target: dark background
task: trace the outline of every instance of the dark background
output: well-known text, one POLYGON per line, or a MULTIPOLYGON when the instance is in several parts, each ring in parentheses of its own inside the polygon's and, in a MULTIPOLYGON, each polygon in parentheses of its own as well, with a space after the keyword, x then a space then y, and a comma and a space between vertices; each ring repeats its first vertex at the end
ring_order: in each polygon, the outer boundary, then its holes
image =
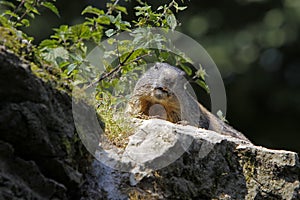
MULTIPOLYGON (((227 118, 231 125, 245 134, 254 144, 276 149, 285 149, 300 152, 300 49, 299 31, 300 23, 300 0, 235 0, 203 1, 185 1, 188 8, 177 16, 181 25, 177 30, 183 32, 199 42, 209 53, 217 65, 222 74, 226 88, 228 105, 227 118)), ((60 19, 46 10, 42 15, 38 17, 32 22, 32 26, 24 31, 36 37, 36 43, 48 37, 53 33, 52 29, 62 24, 72 25, 81 22, 85 18, 79 15, 86 5, 93 5, 104 9, 106 1, 63 0, 56 3, 61 15, 60 19)), ((126 2, 121 0, 120 3, 128 8, 129 14, 126 18, 130 21, 134 16, 133 7, 137 3, 133 1, 126 2)), ((153 0, 148 3, 154 7, 167 1, 157 1, 153 0)))

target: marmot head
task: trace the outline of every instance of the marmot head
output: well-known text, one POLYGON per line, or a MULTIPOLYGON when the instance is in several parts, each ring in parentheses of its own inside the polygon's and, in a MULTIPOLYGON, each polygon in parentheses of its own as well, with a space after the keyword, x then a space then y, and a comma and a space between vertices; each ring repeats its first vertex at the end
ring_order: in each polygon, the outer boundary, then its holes
POLYGON ((139 80, 136 85, 133 93, 136 98, 137 106, 132 109, 137 109, 139 114, 140 113, 147 116, 157 116, 163 119, 173 122, 177 122, 181 120, 181 116, 180 115, 181 111, 179 98, 177 94, 183 92, 184 84, 186 81, 184 77, 185 73, 179 69, 176 68, 166 63, 157 63, 147 71, 139 80))

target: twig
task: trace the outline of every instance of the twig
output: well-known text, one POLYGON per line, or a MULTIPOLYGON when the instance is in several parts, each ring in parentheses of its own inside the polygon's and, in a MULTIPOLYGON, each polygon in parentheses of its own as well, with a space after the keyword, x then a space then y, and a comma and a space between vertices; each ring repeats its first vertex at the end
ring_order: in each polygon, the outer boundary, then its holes
POLYGON ((130 63, 136 62, 146 56, 150 55, 152 55, 148 53, 143 55, 142 55, 136 58, 128 63, 124 64, 125 65, 132 64, 130 63))
MULTIPOLYGON (((174 2, 174 0, 173 1, 169 3, 168 7, 164 9, 163 13, 160 15, 163 16, 165 17, 167 11, 173 6, 174 2)), ((157 19, 155 23, 159 23, 157 22, 162 21, 162 17, 161 17, 157 19)))
POLYGON ((28 11, 27 9, 17 21, 14 21, 16 22, 12 25, 15 26, 17 26, 15 25, 19 22, 21 22, 21 21, 26 15, 27 13, 28 15, 28 11))
MULTIPOLYGON (((22 0, 18 6, 14 11, 13 13, 16 14, 17 14, 17 13, 21 7, 25 2, 25 0, 22 0)), ((9 20, 11 20, 12 15, 11 17, 10 15, 9 20)))
POLYGON ((110 76, 115 73, 119 72, 123 66, 136 62, 146 56, 150 55, 149 53, 139 56, 133 60, 129 61, 131 62, 126 63, 127 61, 134 52, 134 51, 135 50, 131 51, 129 55, 125 58, 123 62, 119 63, 118 66, 111 71, 103 75, 97 80, 89 84, 86 88, 87 89, 110 76))
POLYGON ((111 13, 112 12, 112 8, 118 4, 119 0, 116 0, 113 5, 113 6, 110 7, 106 13, 106 15, 111 13))
POLYGON ((130 52, 127 56, 123 62, 119 62, 118 66, 111 71, 103 75, 101 75, 101 77, 97 80, 91 83, 87 86, 87 88, 91 88, 90 87, 95 85, 97 83, 112 75, 114 73, 120 70, 123 65, 124 67, 124 64, 130 57, 134 52, 134 50, 130 52))

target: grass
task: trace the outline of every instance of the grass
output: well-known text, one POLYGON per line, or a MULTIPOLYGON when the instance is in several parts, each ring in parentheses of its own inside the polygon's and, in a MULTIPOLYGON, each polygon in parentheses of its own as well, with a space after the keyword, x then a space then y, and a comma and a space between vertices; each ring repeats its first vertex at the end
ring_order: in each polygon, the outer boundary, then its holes
POLYGON ((125 115, 125 106, 118 106, 118 102, 125 102, 125 100, 121 97, 115 97, 110 94, 102 93, 101 98, 96 100, 98 102, 97 105, 97 112, 101 117, 101 118, 105 124, 105 135, 110 142, 114 145, 120 148, 124 148, 127 146, 128 142, 128 137, 134 133, 134 127, 133 123, 128 116, 125 115))

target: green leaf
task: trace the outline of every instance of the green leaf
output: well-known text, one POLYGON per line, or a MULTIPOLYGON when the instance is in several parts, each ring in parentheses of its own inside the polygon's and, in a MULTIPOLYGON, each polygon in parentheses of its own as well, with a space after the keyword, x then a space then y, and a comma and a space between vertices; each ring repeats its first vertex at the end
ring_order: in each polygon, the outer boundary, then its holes
POLYGON ((159 57, 162 62, 167 61, 170 55, 170 53, 168 52, 163 52, 165 51, 161 52, 160 53, 159 57))
POLYGON ((147 6, 139 7, 141 6, 136 6, 134 9, 142 11, 146 11, 152 8, 150 7, 152 6, 147 6))
POLYGON ((22 19, 21 22, 25 27, 29 27, 30 25, 30 23, 28 19, 22 19))
POLYGON ((49 9, 50 10, 59 17, 60 17, 59 11, 58 10, 56 6, 50 2, 42 2, 41 5, 49 9))
POLYGON ((209 88, 205 82, 199 79, 198 78, 195 82, 200 86, 208 93, 210 93, 209 88))
POLYGON ((6 15, 10 17, 13 17, 17 19, 20 17, 15 13, 9 10, 5 10, 4 15, 6 15))
POLYGON ((182 6, 174 5, 174 6, 176 10, 176 12, 185 10, 187 7, 188 6, 182 6))
POLYGON ((72 70, 76 69, 77 65, 74 63, 70 64, 67 68, 67 75, 69 75, 74 71, 72 70))
POLYGON ((152 13, 151 8, 151 6, 147 6, 139 7, 141 6, 137 6, 133 8, 138 11, 134 13, 136 14, 134 15, 138 16, 142 15, 146 16, 146 15, 148 16, 151 11, 152 13))
POLYGON ((27 13, 27 16, 31 17, 33 20, 35 18, 35 14, 31 12, 27 13))
POLYGON ((120 6, 121 5, 117 5, 116 4, 115 9, 122 12, 126 14, 128 14, 127 11, 126 7, 120 6))
POLYGON ((0 1, 0 5, 3 5, 9 7, 13 9, 17 8, 16 7, 13 3, 6 1, 0 1))
POLYGON ((130 56, 135 59, 136 58, 142 55, 150 54, 148 53, 152 51, 150 50, 142 49, 139 49, 135 50, 133 54, 130 56))
POLYGON ((105 35, 108 37, 110 37, 116 33, 117 32, 113 29, 107 29, 109 30, 105 31, 105 35))
POLYGON ((83 57, 79 54, 70 54, 70 57, 77 62, 83 62, 84 61, 83 57))
POLYGON ((82 15, 87 13, 92 14, 94 14, 98 16, 106 14, 104 12, 104 11, 97 8, 91 7, 93 6, 89 6, 87 7, 83 10, 81 14, 82 14, 82 15))
POLYGON ((67 32, 69 28, 68 25, 62 25, 58 28, 54 28, 53 30, 58 33, 65 32, 67 32))
POLYGON ((37 7, 35 7, 29 3, 25 2, 24 4, 24 8, 25 7, 27 11, 30 11, 27 13, 32 13, 33 14, 34 13, 40 15, 39 11, 35 8, 37 7))
POLYGON ((1 26, 7 27, 11 27, 11 23, 7 18, 2 15, 0 15, 0 22, 1 26))
POLYGON ((71 31, 74 36, 78 37, 78 39, 89 39, 91 37, 91 33, 89 27, 88 27, 83 24, 77 24, 79 25, 75 25, 71 27, 71 31))
POLYGON ((171 14, 167 14, 166 17, 167 23, 172 30, 174 30, 177 26, 177 22, 176 18, 172 12, 171 14))
POLYGON ((125 21, 121 21, 118 23, 116 23, 116 28, 117 26, 118 30, 129 31, 131 30, 127 27, 131 27, 131 24, 129 22, 125 21))
POLYGON ((59 47, 55 48, 46 48, 47 52, 42 53, 42 58, 43 56, 45 60, 53 63, 58 63, 56 62, 57 58, 59 58, 65 60, 67 60, 69 57, 69 52, 65 49, 62 47, 59 47))
POLYGON ((68 27, 68 25, 62 25, 58 28, 54 28, 53 30, 55 31, 55 34, 50 36, 51 38, 60 40, 65 41, 68 39, 69 39, 71 31, 71 28, 68 27))
POLYGON ((110 25, 111 21, 109 17, 105 16, 100 16, 94 20, 96 21, 96 22, 100 24, 109 25, 110 25))
POLYGON ((165 7, 162 6, 159 6, 157 9, 157 11, 161 10, 165 7))
POLYGON ((101 81, 101 86, 105 88, 107 88, 111 87, 111 83, 104 80, 101 81))
POLYGON ((192 73, 192 71, 190 67, 186 66, 181 64, 180 67, 185 71, 188 76, 190 76, 192 73))
POLYGON ((66 61, 61 62, 59 63, 59 67, 62 68, 67 67, 65 66, 70 65, 70 62, 66 61))
POLYGON ((112 23, 120 23, 121 22, 121 18, 122 18, 120 11, 119 13, 112 21, 112 23))

